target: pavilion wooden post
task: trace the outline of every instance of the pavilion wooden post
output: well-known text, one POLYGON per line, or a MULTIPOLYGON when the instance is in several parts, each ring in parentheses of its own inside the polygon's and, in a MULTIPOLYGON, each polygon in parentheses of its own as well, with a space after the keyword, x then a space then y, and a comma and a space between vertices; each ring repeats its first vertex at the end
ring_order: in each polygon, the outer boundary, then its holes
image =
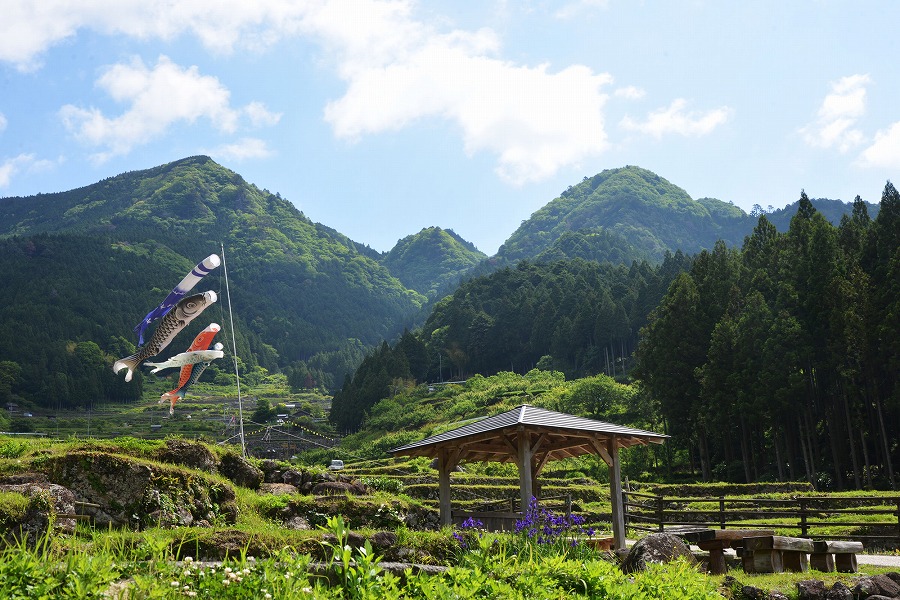
POLYGON ((521 425, 518 430, 517 465, 520 478, 520 510, 524 515, 527 511, 533 496, 532 461, 532 450, 528 434, 521 425))
POLYGON ((450 477, 451 471, 455 468, 457 463, 458 451, 454 453, 450 449, 444 448, 439 451, 438 456, 439 484, 439 508, 440 522, 441 526, 448 526, 452 524, 451 496, 450 477))
POLYGON ((616 437, 612 435, 607 442, 607 451, 611 459, 609 464, 610 480, 610 490, 612 513, 612 525, 615 549, 622 549, 626 547, 625 540, 626 539, 623 504, 622 485, 620 466, 619 450, 616 437))

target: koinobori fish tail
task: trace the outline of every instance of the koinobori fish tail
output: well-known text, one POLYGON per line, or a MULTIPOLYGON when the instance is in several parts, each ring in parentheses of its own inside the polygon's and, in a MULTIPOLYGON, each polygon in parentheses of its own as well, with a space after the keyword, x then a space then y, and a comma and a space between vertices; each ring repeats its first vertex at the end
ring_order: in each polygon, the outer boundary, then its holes
MULTIPOLYGON (((212 362, 204 362, 195 364, 188 364, 182 367, 180 372, 178 384, 176 388, 161 395, 160 404, 168 400, 170 403, 170 414, 174 414, 174 407, 176 403, 185 397, 187 389, 197 382, 202 374, 212 362)), ((222 352, 224 347, 222 343, 217 343, 213 347, 215 351, 222 352)), ((218 324, 212 324, 210 327, 214 326, 218 329, 218 324)), ((192 347, 198 343, 196 338, 192 347)))
POLYGON ((187 365, 182 368, 182 372, 186 369, 190 369, 190 375, 188 379, 185 383, 174 390, 165 393, 161 395, 160 404, 167 400, 170 402, 170 407, 169 414, 174 414, 174 407, 176 403, 184 398, 189 387, 198 381, 201 375, 212 362, 205 362, 192 365, 187 365))
POLYGON ((149 342, 134 354, 128 357, 116 361, 113 366, 113 370, 117 373, 123 369, 128 369, 124 381, 131 381, 135 369, 145 360, 158 354, 169 345, 179 332, 185 328, 189 323, 217 300, 217 295, 213 290, 183 298, 161 320, 149 342))

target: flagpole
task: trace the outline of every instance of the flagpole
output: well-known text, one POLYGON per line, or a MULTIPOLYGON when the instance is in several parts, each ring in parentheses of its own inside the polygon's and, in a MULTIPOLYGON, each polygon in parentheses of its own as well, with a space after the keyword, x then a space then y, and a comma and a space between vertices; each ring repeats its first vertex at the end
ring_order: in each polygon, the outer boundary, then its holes
POLYGON ((225 259, 224 246, 224 242, 221 245, 221 256, 225 279, 226 297, 227 297, 230 326, 233 348, 233 360, 237 386, 239 421, 239 431, 242 456, 247 457, 244 433, 241 392, 238 365, 238 357, 237 353, 235 331, 233 321, 233 316, 228 278, 227 267, 225 259))

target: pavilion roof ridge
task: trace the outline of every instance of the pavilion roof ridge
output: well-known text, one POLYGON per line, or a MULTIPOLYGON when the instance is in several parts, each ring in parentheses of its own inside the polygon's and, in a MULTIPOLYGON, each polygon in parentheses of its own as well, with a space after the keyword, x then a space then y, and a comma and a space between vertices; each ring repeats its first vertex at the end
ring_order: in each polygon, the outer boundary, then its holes
POLYGON ((649 431, 627 427, 550 410, 533 406, 529 404, 522 404, 510 410, 467 424, 455 429, 409 444, 389 450, 391 454, 420 447, 449 442, 459 439, 517 426, 543 427, 556 429, 585 431, 612 436, 620 436, 643 439, 647 441, 660 442, 669 436, 649 431))

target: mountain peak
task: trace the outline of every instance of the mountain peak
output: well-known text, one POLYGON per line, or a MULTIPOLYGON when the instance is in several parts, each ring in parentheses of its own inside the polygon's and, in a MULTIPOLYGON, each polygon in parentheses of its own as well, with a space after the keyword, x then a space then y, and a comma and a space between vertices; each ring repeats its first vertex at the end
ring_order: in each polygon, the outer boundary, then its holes
POLYGON ((445 230, 435 226, 423 228, 419 233, 402 238, 384 257, 382 262, 394 276, 398 278, 405 286, 426 295, 432 296, 450 284, 458 282, 461 277, 486 258, 475 246, 451 230, 445 230))
POLYGON ((637 253, 659 261, 666 252, 680 249, 689 253, 712 247, 717 239, 722 238, 733 244, 739 244, 752 219, 739 209, 718 200, 706 199, 702 202, 695 201, 684 190, 651 171, 633 165, 603 171, 569 188, 526 220, 500 249, 497 256, 513 261, 535 256, 546 251, 567 232, 606 232, 621 237, 634 247, 637 253))

